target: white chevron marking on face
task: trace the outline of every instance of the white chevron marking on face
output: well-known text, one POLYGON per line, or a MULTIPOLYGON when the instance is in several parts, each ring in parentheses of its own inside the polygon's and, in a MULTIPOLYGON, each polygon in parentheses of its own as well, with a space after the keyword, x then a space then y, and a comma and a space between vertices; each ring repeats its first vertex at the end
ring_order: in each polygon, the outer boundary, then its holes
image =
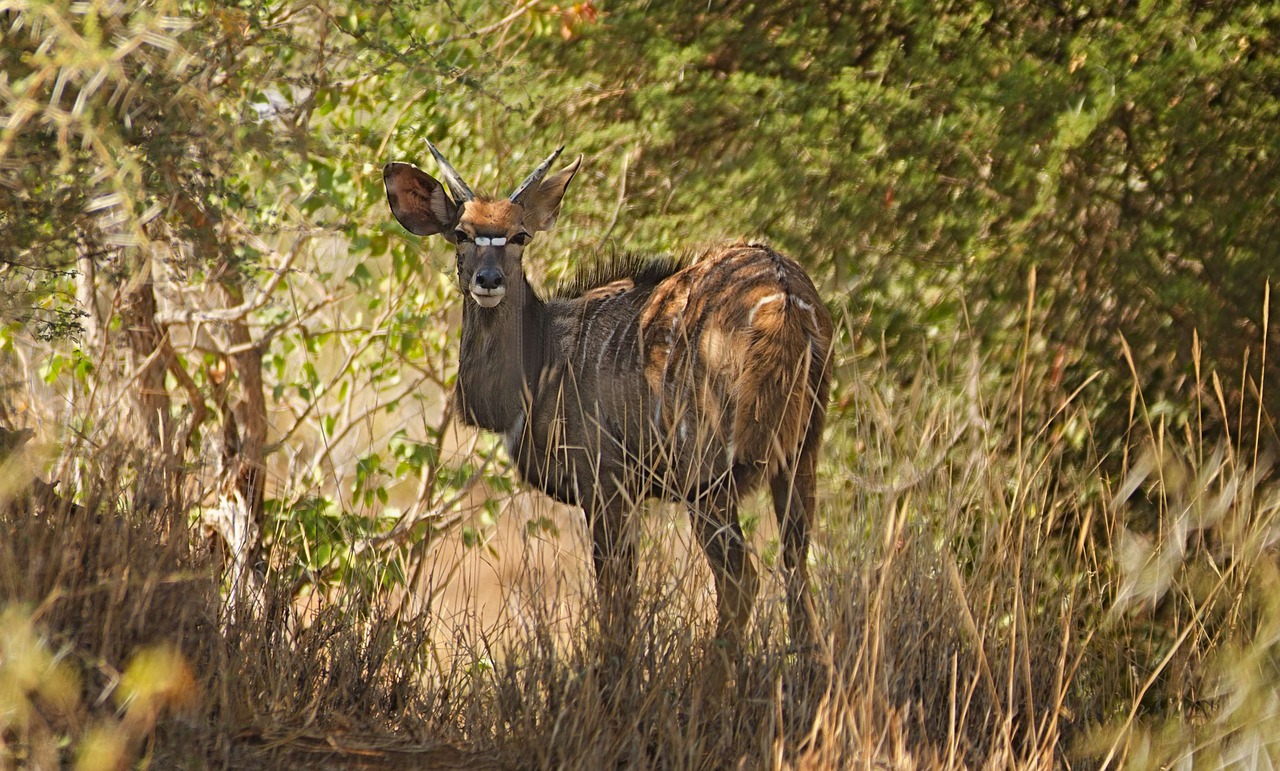
POLYGON ((507 239, 504 237, 488 237, 478 236, 474 239, 474 243, 478 246, 502 246, 507 243, 507 239))

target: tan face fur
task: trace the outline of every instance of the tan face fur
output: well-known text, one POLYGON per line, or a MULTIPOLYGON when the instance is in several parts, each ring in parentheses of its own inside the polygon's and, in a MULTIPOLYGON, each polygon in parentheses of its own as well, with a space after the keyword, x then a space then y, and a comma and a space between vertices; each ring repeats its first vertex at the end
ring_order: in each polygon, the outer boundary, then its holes
POLYGON ((450 238, 456 246, 459 283, 482 308, 493 308, 500 304, 505 295, 509 279, 520 274, 523 249, 532 237, 532 233, 525 227, 524 207, 504 199, 492 201, 473 200, 463 204, 458 222, 450 238))

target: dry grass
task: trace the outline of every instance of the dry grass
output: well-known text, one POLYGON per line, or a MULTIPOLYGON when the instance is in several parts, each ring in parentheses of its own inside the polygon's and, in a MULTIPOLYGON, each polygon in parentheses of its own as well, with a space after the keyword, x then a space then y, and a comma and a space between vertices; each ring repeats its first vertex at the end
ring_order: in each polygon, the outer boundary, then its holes
MULTIPOLYGON (((395 588, 313 598, 307 614, 272 580, 257 604, 226 614, 211 551, 191 522, 181 473, 153 466, 126 445, 65 449, 57 488, 26 481, 43 475, 29 453, 8 460, 0 519, 0 606, 0 765, 123 767, 139 759, 156 767, 485 768, 1055 768, 1259 763, 1276 759, 1268 738, 1280 717, 1274 649, 1280 637, 1277 496, 1267 462, 1246 443, 1203 448, 1194 433, 1176 441, 1139 416, 1128 464, 1113 479, 1091 457, 1087 410, 1025 375, 986 394, 978 365, 965 362, 953 371, 922 371, 904 388, 883 368, 845 372, 823 482, 824 527, 814 549, 812 573, 826 640, 819 650, 790 650, 777 578, 767 587, 728 692, 708 693, 703 673, 714 655, 706 568, 671 538, 665 509, 649 514, 639 631, 624 657, 602 660, 588 591, 534 570, 548 539, 562 545, 557 560, 587 559, 568 534, 503 545, 510 575, 531 564, 521 589, 498 592, 512 611, 483 624, 477 609, 428 603, 408 618, 395 588)), ((774 531, 763 516, 755 536, 758 559, 772 561, 774 531)))

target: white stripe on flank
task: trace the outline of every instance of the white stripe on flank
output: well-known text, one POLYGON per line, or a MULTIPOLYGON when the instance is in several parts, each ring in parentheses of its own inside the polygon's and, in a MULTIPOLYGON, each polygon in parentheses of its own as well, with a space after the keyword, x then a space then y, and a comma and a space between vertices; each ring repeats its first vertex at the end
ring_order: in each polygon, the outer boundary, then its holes
POLYGON ((618 332, 622 330, 622 325, 616 323, 608 334, 603 343, 600 345, 597 353, 595 367, 598 372, 602 371, 603 358, 607 352, 613 349, 613 342, 618 332))
POLYGON ((756 315, 763 305, 773 302, 781 300, 785 300, 787 295, 783 292, 768 295, 758 300, 750 312, 748 319, 748 324, 753 324, 756 315))
POLYGON ((796 305, 810 314, 815 330, 820 329, 814 306, 807 302, 795 297, 791 297, 792 300, 796 305))

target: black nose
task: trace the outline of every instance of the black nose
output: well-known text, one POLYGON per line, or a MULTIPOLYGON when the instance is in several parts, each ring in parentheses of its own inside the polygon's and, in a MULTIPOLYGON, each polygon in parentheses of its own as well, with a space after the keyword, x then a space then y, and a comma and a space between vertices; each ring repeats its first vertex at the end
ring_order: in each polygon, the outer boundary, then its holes
POLYGON ((482 268, 475 273, 474 281, 479 288, 492 290, 502 287, 504 283, 504 277, 502 272, 496 268, 482 268))

